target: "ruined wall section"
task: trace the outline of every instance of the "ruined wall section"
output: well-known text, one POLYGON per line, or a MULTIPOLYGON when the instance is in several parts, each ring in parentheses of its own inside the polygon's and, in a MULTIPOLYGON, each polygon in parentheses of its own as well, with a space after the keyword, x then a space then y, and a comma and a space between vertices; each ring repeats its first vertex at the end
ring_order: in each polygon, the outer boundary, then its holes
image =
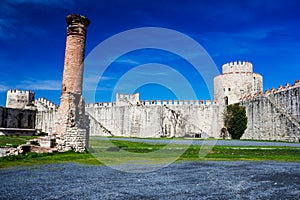
POLYGON ((138 105, 124 106, 119 106, 109 103, 88 104, 86 107, 86 112, 90 117, 90 136, 109 136, 140 137, 159 137, 163 136, 168 137, 181 137, 188 136, 192 137, 196 134, 208 137, 214 137, 218 138, 223 124, 221 116, 222 111, 215 102, 193 101, 181 101, 173 100, 165 101, 156 100, 152 101, 140 101, 138 105))
POLYGON ((292 85, 288 84, 284 87, 280 86, 277 90, 273 89, 270 91, 268 90, 264 93, 258 93, 254 95, 249 95, 241 99, 241 105, 245 107, 248 120, 247 128, 242 138, 245 139, 273 140, 278 140, 299 142, 300 136, 300 81, 298 80, 292 85))

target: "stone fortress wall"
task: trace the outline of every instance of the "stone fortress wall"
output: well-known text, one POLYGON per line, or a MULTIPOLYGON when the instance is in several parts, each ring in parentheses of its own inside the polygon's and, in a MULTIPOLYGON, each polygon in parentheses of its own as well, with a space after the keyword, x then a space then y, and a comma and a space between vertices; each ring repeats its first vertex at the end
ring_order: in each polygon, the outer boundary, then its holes
POLYGON ((29 91, 8 90, 6 108, 0 107, 0 133, 10 131, 8 126, 16 126, 16 131, 24 131, 23 127, 34 127, 34 129, 28 129, 26 133, 34 132, 38 129, 50 135, 40 139, 40 144, 49 148, 55 147, 59 151, 74 150, 82 153, 88 145, 88 135, 97 135, 102 136, 107 135, 133 137, 172 137, 195 136, 220 138, 223 127, 223 112, 227 105, 237 103, 245 107, 248 120, 248 129, 243 137, 251 139, 283 140, 298 141, 300 137, 299 126, 299 80, 292 86, 288 85, 283 89, 268 91, 262 94, 263 84, 262 76, 253 72, 253 65, 249 62, 233 62, 222 65, 222 74, 214 78, 214 101, 189 101, 173 100, 140 101, 138 93, 129 95, 117 94, 116 102, 101 103, 86 105, 82 96, 82 91, 86 35, 90 20, 83 16, 76 14, 66 16, 67 31, 62 88, 59 107, 45 99, 34 100, 34 93, 29 91))
POLYGON ((34 92, 30 91, 18 90, 9 90, 7 93, 6 107, 0 107, 0 135, 31 135, 35 133, 35 128, 36 112, 33 108, 34 92))
MULTIPOLYGON (((88 123, 90 135, 109 136, 142 137, 159 137, 163 136, 170 137, 195 136, 220 138, 220 131, 223 126, 223 119, 222 114, 227 103, 239 103, 246 108, 246 112, 248 120, 247 128, 242 138, 247 139, 279 140, 298 141, 300 137, 299 127, 300 115, 300 109, 299 105, 300 99, 300 80, 292 85, 281 86, 278 90, 273 89, 264 93, 262 91, 262 76, 252 72, 252 64, 248 62, 234 62, 223 65, 222 70, 222 74, 216 77, 214 81, 214 88, 215 100, 211 101, 197 100, 139 100, 139 94, 117 94, 116 98, 116 102, 107 102, 88 104, 85 105, 85 111, 88 118, 88 123), (228 97, 228 102, 225 102, 225 97, 228 97)), ((35 105, 32 109, 37 110, 35 120, 35 128, 44 132, 51 134, 55 132, 54 127, 57 120, 58 106, 43 98, 39 98, 32 103, 35 105)))
POLYGON ((288 84, 287 83, 285 87, 281 86, 277 89, 268 90, 264 93, 260 92, 253 95, 249 95, 244 97, 240 99, 240 104, 246 108, 246 110, 248 121, 247 128, 242 138, 245 139, 273 140, 285 140, 289 141, 300 142, 300 79, 292 85, 288 84))
POLYGON ((0 128, 18 128, 33 129, 35 128, 35 124, 36 114, 35 110, 25 109, 8 108, 4 107, 0 107, 0 128))
POLYGON ((54 133, 55 122, 57 114, 58 108, 59 107, 55 104, 44 98, 39 98, 34 101, 35 108, 37 111, 36 115, 36 119, 35 124, 36 124, 35 128, 39 131, 47 133, 50 135, 54 133))
POLYGON ((198 136, 219 137, 219 131, 222 126, 222 122, 218 120, 221 113, 218 105, 214 102, 209 101, 187 100, 184 101, 180 100, 162 100, 142 101, 138 99, 139 93, 129 95, 121 94, 117 94, 116 102, 89 104, 86 105, 86 112, 90 118, 90 136, 101 135, 107 135, 133 137, 159 137, 163 136, 168 137, 198 136), (125 101, 128 97, 136 101, 125 101))

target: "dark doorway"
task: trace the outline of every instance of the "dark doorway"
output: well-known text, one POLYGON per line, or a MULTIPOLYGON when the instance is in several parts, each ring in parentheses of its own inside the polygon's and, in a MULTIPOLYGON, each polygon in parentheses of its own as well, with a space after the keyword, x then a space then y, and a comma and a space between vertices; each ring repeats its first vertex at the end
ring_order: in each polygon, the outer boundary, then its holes
POLYGON ((228 99, 227 95, 224 99, 226 107, 228 104, 228 99))
POLYGON ((32 115, 29 115, 28 118, 28 128, 33 128, 33 124, 32 121, 33 123, 32 116, 32 115))
POLYGON ((23 128, 23 122, 22 124, 23 118, 23 113, 19 113, 18 118, 18 128, 23 128))

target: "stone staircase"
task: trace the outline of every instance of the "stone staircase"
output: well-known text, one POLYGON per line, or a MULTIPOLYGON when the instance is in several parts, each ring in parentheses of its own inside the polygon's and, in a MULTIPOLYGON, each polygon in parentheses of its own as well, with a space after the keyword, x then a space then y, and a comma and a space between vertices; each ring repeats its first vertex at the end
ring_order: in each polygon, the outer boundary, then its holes
MULTIPOLYGON (((296 119, 290 114, 286 112, 287 111, 274 100, 271 95, 265 95, 265 97, 278 111, 281 114, 295 126, 296 126, 298 130, 298 134, 300 131, 300 122, 296 119)), ((287 136, 286 135, 285 140, 292 142, 298 142, 300 139, 300 135, 292 134, 294 135, 287 136)))
POLYGON ((271 96, 272 95, 265 95, 265 97, 279 112, 283 115, 294 125, 299 129, 300 129, 300 122, 291 115, 289 113, 288 114, 284 108, 283 110, 283 107, 278 104, 271 96))
POLYGON ((108 134, 112 136, 116 136, 115 135, 111 133, 111 131, 107 129, 104 125, 99 122, 96 118, 86 111, 86 113, 90 118, 96 122, 96 124, 98 124, 100 128, 101 128, 103 132, 108 134))

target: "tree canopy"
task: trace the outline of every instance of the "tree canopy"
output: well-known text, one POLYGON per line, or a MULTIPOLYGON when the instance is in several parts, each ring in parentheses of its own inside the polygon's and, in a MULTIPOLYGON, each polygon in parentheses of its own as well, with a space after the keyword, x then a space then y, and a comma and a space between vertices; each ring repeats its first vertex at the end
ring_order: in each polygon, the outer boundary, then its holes
POLYGON ((226 107, 224 113, 224 125, 227 129, 228 131, 231 135, 232 139, 240 139, 242 136, 247 127, 247 118, 245 108, 241 106, 238 104, 231 104, 226 107))

